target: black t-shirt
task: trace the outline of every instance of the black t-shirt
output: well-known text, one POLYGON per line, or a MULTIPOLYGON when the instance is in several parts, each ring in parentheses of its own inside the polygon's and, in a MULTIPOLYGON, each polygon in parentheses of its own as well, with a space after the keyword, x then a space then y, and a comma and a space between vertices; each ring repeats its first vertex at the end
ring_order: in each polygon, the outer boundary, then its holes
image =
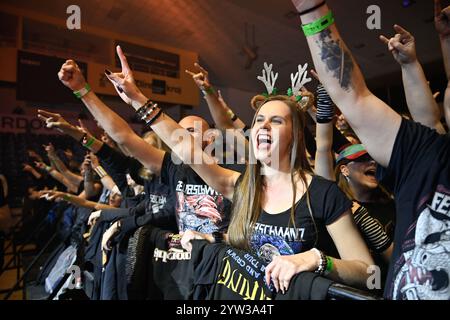
POLYGON ((250 243, 252 251, 265 261, 270 262, 274 255, 288 255, 300 253, 308 250, 316 246, 331 256, 338 257, 337 251, 331 238, 326 230, 326 226, 332 223, 336 220, 346 211, 352 207, 352 203, 338 187, 335 183, 318 176, 313 176, 309 188, 309 192, 312 214, 315 222, 311 219, 311 214, 308 208, 306 194, 297 202, 295 212, 295 229, 290 220, 290 209, 278 214, 270 214, 264 211, 261 214, 255 226, 250 243), (317 232, 314 226, 314 222, 317 227, 317 232))
POLYGON ((135 207, 128 209, 130 216, 122 220, 122 230, 126 232, 137 229, 139 227, 150 224, 168 230, 176 231, 177 229, 175 215, 175 199, 174 194, 168 185, 161 183, 160 177, 155 177, 151 180, 146 180, 146 189, 145 200, 140 203, 135 207))
POLYGON ((127 157, 122 153, 110 147, 106 144, 103 144, 96 154, 100 160, 101 164, 108 173, 112 178, 118 187, 120 191, 124 194, 128 184, 127 183, 126 174, 129 173, 130 175, 137 184, 143 185, 144 181, 139 177, 138 172, 142 165, 139 161, 131 157, 127 157))
POLYGON ((449 275, 450 271, 450 135, 439 135, 436 131, 414 122, 403 119, 395 142, 388 168, 379 168, 376 173, 380 181, 394 193, 397 212, 394 243, 395 245, 385 289, 385 297, 392 299, 450 299, 449 275))
POLYGON ((218 230, 224 230, 228 227, 231 202, 204 182, 190 166, 186 165, 173 163, 171 157, 172 153, 166 153, 161 168, 161 180, 163 184, 167 184, 170 190, 174 190, 176 198, 175 210, 179 231, 192 230, 209 234, 218 230))

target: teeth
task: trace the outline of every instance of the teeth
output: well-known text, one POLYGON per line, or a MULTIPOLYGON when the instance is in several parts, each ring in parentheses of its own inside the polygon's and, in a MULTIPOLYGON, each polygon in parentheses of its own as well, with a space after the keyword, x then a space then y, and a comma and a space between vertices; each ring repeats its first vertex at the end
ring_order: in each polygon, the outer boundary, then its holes
POLYGON ((421 278, 422 277, 422 273, 421 268, 418 268, 418 277, 421 278))

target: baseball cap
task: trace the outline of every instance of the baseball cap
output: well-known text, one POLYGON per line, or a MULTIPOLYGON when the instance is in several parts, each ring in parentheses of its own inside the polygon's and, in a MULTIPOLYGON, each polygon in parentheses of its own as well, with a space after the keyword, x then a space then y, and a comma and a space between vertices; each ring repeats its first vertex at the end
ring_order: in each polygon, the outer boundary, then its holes
POLYGON ((362 144, 353 144, 343 149, 338 155, 338 156, 336 160, 336 164, 342 164, 347 163, 351 161, 353 161, 367 154, 368 158, 368 162, 370 160, 369 156, 366 149, 365 148, 362 144))

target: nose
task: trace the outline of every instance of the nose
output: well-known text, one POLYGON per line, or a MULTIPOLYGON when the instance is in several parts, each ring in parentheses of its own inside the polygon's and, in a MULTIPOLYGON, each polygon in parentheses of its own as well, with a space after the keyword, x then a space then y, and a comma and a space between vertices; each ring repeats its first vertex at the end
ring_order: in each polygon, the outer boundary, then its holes
POLYGON ((268 119, 264 120, 264 121, 261 126, 261 128, 265 129, 270 130, 271 126, 270 128, 270 123, 269 119, 268 119))

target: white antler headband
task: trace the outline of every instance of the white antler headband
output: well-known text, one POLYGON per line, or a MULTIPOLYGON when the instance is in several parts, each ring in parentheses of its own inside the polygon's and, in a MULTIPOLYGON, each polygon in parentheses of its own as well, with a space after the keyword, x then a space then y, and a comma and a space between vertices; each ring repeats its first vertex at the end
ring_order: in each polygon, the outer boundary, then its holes
POLYGON ((263 82, 266 87, 268 95, 270 95, 276 91, 275 84, 276 81, 278 77, 278 73, 274 74, 272 70, 273 65, 272 64, 268 65, 267 62, 264 62, 264 68, 262 71, 262 76, 257 76, 257 79, 263 82))
POLYGON ((287 91, 289 96, 295 95, 299 95, 298 94, 300 90, 304 85, 312 80, 311 78, 307 77, 307 71, 308 63, 305 63, 302 67, 300 63, 298 66, 298 70, 296 74, 295 75, 291 73, 291 90, 287 91))

